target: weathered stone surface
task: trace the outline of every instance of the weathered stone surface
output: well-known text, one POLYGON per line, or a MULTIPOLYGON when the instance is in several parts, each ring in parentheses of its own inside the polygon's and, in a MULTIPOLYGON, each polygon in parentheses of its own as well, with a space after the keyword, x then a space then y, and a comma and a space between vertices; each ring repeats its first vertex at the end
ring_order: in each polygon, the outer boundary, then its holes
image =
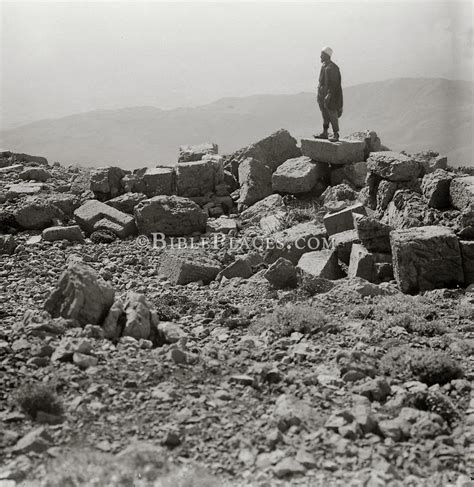
POLYGON ((367 174, 367 163, 363 161, 350 164, 346 164, 336 168, 331 171, 330 176, 330 180, 331 186, 334 186, 342 184, 347 184, 355 187, 356 188, 361 188, 364 186, 367 174))
MULTIPOLYGON (((362 244, 354 244, 352 247, 348 271, 348 277, 360 277, 370 282, 376 283, 381 282, 380 267, 376 264, 392 264, 392 259, 390 254, 374 253, 369 252, 362 244)), ((385 271, 388 266, 385 266, 384 269, 385 271)))
POLYGON ((463 267, 464 275, 464 282, 466 286, 474 283, 474 240, 469 241, 465 241, 461 240, 459 243, 460 245, 461 255, 463 267))
POLYGON ((23 171, 24 167, 24 165, 22 164, 9 164, 5 166, 1 166, 0 164, 0 174, 5 174, 13 172, 19 172, 23 171))
POLYGON ((13 446, 12 451, 18 454, 21 453, 42 453, 48 449, 53 443, 53 438, 47 431, 44 427, 39 427, 34 429, 24 436, 13 446))
POLYGON ((390 226, 385 224, 374 218, 354 213, 353 216, 354 225, 358 238, 361 242, 370 252, 387 253, 391 252, 390 237, 390 232, 392 229, 390 226))
POLYGON ((424 225, 424 220, 427 206, 421 195, 420 195, 409 190, 398 190, 395 194, 388 206, 382 221, 392 227, 392 228, 399 229, 415 227, 424 225))
POLYGON ((267 137, 226 157, 224 164, 226 169, 230 170, 236 178, 238 174, 238 168, 241 162, 248 158, 254 158, 258 160, 269 167, 272 172, 276 170, 284 161, 301 156, 301 152, 297 145, 297 141, 290 134, 287 130, 281 129, 267 137))
POLYGON ((313 188, 316 183, 317 177, 317 171, 315 163, 312 162, 310 158, 303 156, 291 159, 290 159, 281 164, 272 175, 272 185, 273 191, 281 193, 288 193, 293 194, 309 192, 313 188))
POLYGON ((17 248, 17 243, 14 236, 12 235, 0 235, 0 255, 11 255, 14 253, 16 246, 17 248))
POLYGON ((391 231, 391 243, 395 278, 401 291, 412 294, 437 288, 454 286, 463 283, 464 279, 460 248, 458 240, 454 233, 447 228, 439 226, 426 226, 422 227, 391 231))
POLYGON ((381 180, 378 186, 376 196, 376 209, 379 214, 381 214, 385 211, 395 195, 396 191, 404 189, 405 190, 409 190, 421 194, 421 187, 419 179, 415 179, 405 182, 396 182, 385 180, 381 180))
POLYGON ((219 272, 217 279, 219 279, 222 277, 229 279, 236 277, 247 279, 251 277, 253 273, 251 265, 245 259, 239 258, 219 272))
POLYGON ((232 232, 237 232, 238 227, 235 219, 226 216, 222 216, 218 218, 213 220, 208 220, 206 230, 207 231, 219 233, 228 234, 232 232))
POLYGON ((333 250, 318 250, 320 251, 308 252, 302 255, 297 265, 298 271, 303 274, 307 274, 312 277, 333 280, 343 277, 343 274, 338 264, 337 253, 333 250))
POLYGON ((359 242, 358 234, 355 229, 337 233, 332 235, 329 239, 330 244, 331 248, 335 250, 337 254, 338 259, 345 264, 349 266, 350 257, 353 244, 359 242))
POLYGON ((143 294, 129 291, 126 295, 116 300, 111 307, 102 325, 106 339, 116 339, 122 336, 129 336, 137 340, 142 339, 149 339, 153 326, 158 324, 158 317, 152 311, 150 306, 143 294))
POLYGON ((450 205, 450 192, 449 190, 451 182, 453 178, 453 174, 441 169, 438 169, 424 176, 421 185, 422 193, 427 202, 428 206, 438 209, 448 208, 450 205))
POLYGON ((344 164, 364 161, 365 141, 341 139, 339 142, 331 142, 327 140, 309 139, 301 139, 301 150, 303 155, 308 157, 313 160, 330 164, 344 164))
POLYGON ((80 262, 73 262, 61 275, 54 290, 45 302, 44 308, 50 313, 52 317, 60 317, 76 320, 80 326, 84 326, 88 324, 96 325, 100 325, 114 301, 114 290, 109 284, 98 278, 94 270, 85 264, 80 262))
POLYGON ((376 132, 372 130, 366 130, 364 131, 354 132, 347 137, 347 140, 353 140, 364 141, 365 145, 364 155, 365 160, 369 156, 370 152, 377 152, 382 150, 382 146, 381 141, 376 132))
POLYGON ((154 168, 147 168, 142 177, 143 182, 145 186, 144 192, 148 198, 160 195, 172 195, 175 191, 175 168, 171 167, 156 167, 154 168))
POLYGON ((158 196, 142 201, 135 209, 135 217, 139 232, 148 235, 154 233, 162 233, 169 236, 185 236, 197 232, 206 232, 207 215, 197 204, 190 200, 182 197, 174 196, 158 196))
POLYGON ((139 203, 147 198, 146 194, 140 193, 133 193, 129 192, 106 201, 106 204, 118 210, 118 211, 132 215, 134 214, 134 209, 139 203))
POLYGON ((453 207, 460 210, 463 210, 471 205, 474 201, 474 176, 468 176, 466 177, 461 177, 453 179, 450 186, 450 200, 453 207))
POLYGON ((259 225, 265 235, 269 235, 270 234, 275 233, 285 228, 285 221, 287 218, 287 213, 284 211, 277 211, 276 213, 265 216, 260 219, 259 225))
POLYGON ((271 235, 272 246, 266 251, 264 259, 267 263, 272 264, 281 257, 290 260, 295 266, 304 253, 312 251, 325 249, 329 244, 327 240, 327 234, 324 227, 307 222, 298 224, 294 226, 271 235))
POLYGON ((107 167, 103 167, 92 170, 90 176, 90 189, 99 201, 105 201, 119 195, 123 192, 123 188, 121 182, 122 179, 126 173, 124 170, 118 167, 108 166, 107 167))
POLYGON ((37 156, 33 156, 28 154, 20 153, 14 153, 10 151, 2 151, 0 154, 0 161, 7 161, 8 165, 14 164, 19 162, 28 163, 34 163, 42 165, 48 165, 48 161, 45 157, 37 156))
POLYGON ((285 205, 283 199, 280 195, 276 194, 272 194, 261 200, 256 203, 242 212, 240 216, 243 222, 250 223, 254 224, 259 222, 262 217, 279 213, 285 209, 285 205))
POLYGON ((325 207, 332 207, 337 206, 337 202, 349 202, 357 200, 357 193, 348 185, 343 183, 338 185, 329 187, 322 193, 321 197, 323 201, 325 207))
POLYGON ((421 168, 421 175, 423 175, 431 173, 438 169, 447 170, 447 156, 441 156, 438 152, 430 151, 422 151, 424 152, 419 152, 412 155, 412 158, 420 164, 421 168))
POLYGON ((42 235, 43 240, 51 241, 62 240, 75 241, 80 242, 84 242, 84 237, 79 226, 75 225, 69 226, 54 226, 43 230, 42 235))
POLYGON ((194 249, 168 249, 163 253, 159 271, 160 273, 167 277, 172 284, 187 284, 191 282, 203 281, 206 284, 215 279, 221 268, 220 263, 203 253, 201 253, 194 249))
POLYGON ((281 257, 276 261, 265 271, 264 276, 273 286, 280 289, 288 287, 296 287, 297 283, 297 271, 295 265, 289 260, 281 257))
POLYGON ((19 174, 19 178, 26 181, 33 180, 41 182, 45 182, 52 177, 49 171, 41 167, 30 167, 25 169, 19 174))
POLYGON ((179 152, 178 163, 189 162, 198 161, 202 160, 205 155, 218 153, 218 145, 213 143, 202 143, 204 144, 192 145, 184 145, 179 147, 179 152))
POLYGON ((136 226, 133 217, 97 200, 88 200, 73 213, 78 224, 86 233, 90 234, 99 229, 104 228, 113 231, 119 238, 124 238, 136 234, 136 226))
POLYGON ((409 181, 416 178, 420 175, 420 164, 412 158, 404 154, 391 151, 372 152, 367 161, 367 166, 368 170, 382 178, 387 180, 396 182, 403 181, 409 181))
POLYGON ((211 160, 199 160, 201 161, 179 163, 176 168, 176 179, 177 193, 179 196, 192 197, 205 195, 210 192, 214 191, 215 185, 216 173, 213 161, 211 160))
POLYGON ((29 197, 23 201, 20 207, 16 210, 15 215, 16 222, 21 228, 28 229, 42 229, 52 224, 54 220, 61 219, 65 214, 56 206, 52 200, 39 197, 29 197))
POLYGON ((240 185, 240 194, 239 203, 243 205, 250 206, 272 194, 272 173, 269 167, 256 159, 248 158, 239 165, 238 173, 238 177, 240 185))
POLYGON ((44 183, 36 183, 21 183, 13 184, 8 187, 6 195, 7 199, 12 199, 24 196, 35 195, 48 188, 44 183))
POLYGON ((330 236, 342 232, 349 230, 354 229, 353 216, 354 213, 365 215, 367 214, 365 207, 361 204, 357 203, 342 210, 334 213, 328 213, 324 216, 323 220, 327 233, 330 236))

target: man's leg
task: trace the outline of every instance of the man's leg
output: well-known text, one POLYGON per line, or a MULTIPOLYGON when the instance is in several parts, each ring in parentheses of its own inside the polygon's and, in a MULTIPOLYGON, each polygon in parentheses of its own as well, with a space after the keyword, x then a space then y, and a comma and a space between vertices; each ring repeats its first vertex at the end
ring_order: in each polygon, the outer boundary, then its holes
POLYGON ((330 138, 331 141, 338 141, 339 139, 339 130, 338 115, 338 111, 336 110, 328 110, 327 113, 328 113, 328 117, 330 121, 333 131, 333 137, 330 138))
POLYGON ((322 139, 328 139, 328 131, 330 123, 330 119, 328 111, 322 104, 318 104, 321 111, 323 119, 323 131, 322 133, 318 135, 314 135, 315 138, 322 139))

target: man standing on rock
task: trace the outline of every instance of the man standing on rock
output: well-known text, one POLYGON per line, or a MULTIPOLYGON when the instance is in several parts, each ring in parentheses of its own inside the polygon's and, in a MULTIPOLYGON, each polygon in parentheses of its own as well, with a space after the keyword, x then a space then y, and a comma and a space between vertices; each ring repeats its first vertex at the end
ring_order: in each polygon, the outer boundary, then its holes
POLYGON ((317 99, 323 118, 323 133, 313 136, 317 139, 328 139, 332 142, 337 142, 339 139, 339 129, 338 118, 342 115, 343 101, 341 82, 341 77, 339 67, 330 60, 333 52, 330 47, 324 47, 320 57, 322 65, 319 77, 318 94, 317 99), (333 137, 327 136, 330 123, 333 130, 333 137))

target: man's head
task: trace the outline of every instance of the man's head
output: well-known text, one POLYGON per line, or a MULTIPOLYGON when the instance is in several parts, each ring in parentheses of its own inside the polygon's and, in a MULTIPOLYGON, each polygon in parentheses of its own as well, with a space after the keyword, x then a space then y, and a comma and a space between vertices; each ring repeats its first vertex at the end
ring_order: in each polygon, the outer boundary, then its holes
POLYGON ((322 63, 329 61, 331 57, 333 52, 331 48, 326 46, 322 49, 320 59, 321 57, 321 62, 324 62, 322 63))

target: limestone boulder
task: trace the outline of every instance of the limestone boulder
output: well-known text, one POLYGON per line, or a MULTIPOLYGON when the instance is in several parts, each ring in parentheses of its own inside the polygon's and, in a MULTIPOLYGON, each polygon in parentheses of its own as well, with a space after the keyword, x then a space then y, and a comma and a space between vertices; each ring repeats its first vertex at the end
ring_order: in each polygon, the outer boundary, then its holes
POLYGON ((118 167, 108 166, 106 167, 97 168, 91 171, 90 178, 90 189, 94 194, 96 199, 100 201, 105 201, 120 195, 123 191, 121 181, 127 172, 118 167))
POLYGON ((257 159, 252 158, 248 158, 239 165, 238 173, 238 177, 240 185, 240 192, 239 203, 248 207, 272 194, 272 173, 269 167, 257 159))
POLYGON ((278 214, 285 211, 285 205, 282 196, 278 194, 272 194, 254 204, 242 212, 240 216, 243 222, 251 224, 255 224, 259 222, 265 216, 278 214))
POLYGON ((421 169, 419 162, 404 154, 391 151, 372 152, 367 160, 367 166, 368 170, 386 180, 396 182, 413 180, 420 175, 421 169))
POLYGON ((176 182, 175 181, 176 176, 174 167, 157 167, 153 168, 147 168, 142 177, 142 181, 144 186, 143 191, 148 198, 160 195, 172 195, 175 191, 176 182))
POLYGON ((425 218, 427 209, 427 205, 422 196, 409 190, 398 190, 395 194, 392 200, 389 204, 382 220, 382 222, 395 229, 403 229, 425 225, 425 218))
POLYGON ((66 240, 72 242, 84 242, 84 237, 79 226, 77 225, 73 225, 69 226, 53 226, 43 230, 42 235, 43 240, 49 241, 66 240))
POLYGON ((137 225, 139 232, 146 235, 154 233, 162 233, 168 236, 183 236, 190 235, 196 232, 204 233, 206 229, 207 215, 198 205, 189 199, 177 196, 157 196, 143 201, 136 206, 134 212, 137 225))
POLYGON ((390 237, 391 227, 381 222, 375 218, 359 214, 353 214, 353 218, 355 230, 357 233, 358 240, 371 252, 384 253, 389 253, 391 250, 390 237))
POLYGON ((348 273, 348 278, 359 277, 376 284, 384 281, 393 279, 392 260, 391 254, 387 253, 375 253, 368 251, 362 244, 353 244, 351 252, 348 273))
POLYGON ((218 154, 218 145, 213 143, 201 143, 203 144, 191 145, 184 145, 179 147, 179 154, 178 161, 179 163, 186 162, 191 162, 198 161, 202 160, 204 156, 211 154, 218 154))
POLYGON ((405 293, 413 294, 437 288, 456 286, 463 283, 464 277, 460 246, 457 238, 453 231, 445 227, 439 226, 423 226, 421 227, 396 230, 391 231, 391 245, 395 278, 401 291, 405 293))
POLYGON ((438 169, 425 175, 422 180, 421 187, 422 193, 428 205, 432 208, 441 209, 448 208, 450 205, 450 185, 454 175, 442 169, 438 169))
POLYGON ((321 278, 331 280, 335 280, 340 278, 344 275, 338 264, 337 253, 331 249, 323 250, 308 252, 302 255, 298 262, 297 267, 299 273, 308 275, 314 278, 321 278))
POLYGON ((438 169, 447 170, 447 157, 439 154, 438 152, 430 151, 422 151, 412 155, 412 158, 420 164, 421 168, 421 176, 432 173, 438 169))
POLYGON ((280 289, 291 287, 296 287, 297 283, 297 271, 295 265, 289 260, 281 257, 277 260, 265 271, 264 276, 270 283, 274 287, 280 289))
POLYGON ((381 180, 379 184, 377 189, 376 200, 376 208, 375 208, 379 215, 383 214, 392 200, 397 190, 409 190, 413 192, 421 194, 421 189, 420 180, 415 178, 414 180, 403 182, 396 182, 385 180, 381 180))
POLYGON ((301 148, 302 154, 316 161, 332 164, 339 165, 364 161, 365 157, 365 141, 356 140, 342 139, 338 142, 331 142, 327 140, 317 139, 301 139, 301 148))
POLYGON ((73 261, 69 267, 62 273, 55 288, 44 304, 45 310, 49 312, 53 318, 60 317, 75 320, 79 325, 84 326, 88 324, 96 325, 100 325, 107 314, 114 301, 114 290, 110 285, 98 277, 92 268, 81 262, 73 261))
POLYGON ((139 203, 147 198, 146 194, 140 193, 133 193, 129 192, 111 199, 105 202, 109 206, 119 211, 130 215, 134 215, 134 209, 139 203))
POLYGON ((199 160, 199 161, 179 163, 176 168, 176 177, 177 195, 185 197, 191 197, 202 196, 214 191, 216 180, 216 173, 215 166, 212 160, 199 160))
POLYGON ((301 157, 287 160, 276 169, 272 176, 272 186, 274 192, 295 194, 308 192, 316 185, 317 175, 316 165, 308 157, 302 156, 301 157))
POLYGON ((367 211, 365 207, 360 203, 356 203, 339 211, 332 213, 328 213, 324 216, 323 221, 328 235, 330 236, 345 231, 354 229, 353 214, 357 213, 358 214, 366 215, 367 211))
POLYGON ((450 186, 450 200, 453 207, 461 211, 468 207, 474 203, 474 176, 468 176, 464 177, 458 177, 453 179, 450 186))
POLYGON ((364 131, 354 132, 347 137, 348 140, 364 141, 365 147, 364 154, 365 158, 364 160, 368 157, 371 152, 378 152, 382 150, 382 146, 381 141, 376 132, 372 130, 366 130, 364 131))

